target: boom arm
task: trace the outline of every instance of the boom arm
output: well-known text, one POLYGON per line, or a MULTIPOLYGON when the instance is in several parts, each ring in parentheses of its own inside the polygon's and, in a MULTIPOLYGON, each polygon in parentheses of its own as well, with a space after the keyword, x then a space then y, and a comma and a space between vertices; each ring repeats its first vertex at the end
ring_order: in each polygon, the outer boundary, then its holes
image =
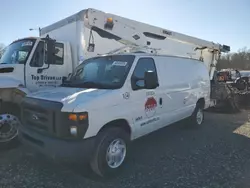
POLYGON ((84 16, 84 20, 85 26, 95 31, 100 35, 107 38, 115 40, 125 45, 125 47, 120 49, 115 50, 110 53, 112 53, 121 51, 129 47, 137 50, 138 51, 143 51, 152 49, 151 51, 157 52, 157 50, 168 50, 166 49, 156 49, 151 48, 151 42, 162 40, 166 40, 166 44, 170 40, 178 42, 195 46, 194 50, 200 50, 201 52, 206 49, 213 54, 211 62, 207 63, 210 65, 209 68, 210 79, 213 79, 215 68, 221 52, 230 52, 230 46, 223 45, 204 40, 183 34, 168 30, 146 24, 125 18, 93 9, 87 9, 84 16), (143 48, 145 50, 139 50, 143 48))

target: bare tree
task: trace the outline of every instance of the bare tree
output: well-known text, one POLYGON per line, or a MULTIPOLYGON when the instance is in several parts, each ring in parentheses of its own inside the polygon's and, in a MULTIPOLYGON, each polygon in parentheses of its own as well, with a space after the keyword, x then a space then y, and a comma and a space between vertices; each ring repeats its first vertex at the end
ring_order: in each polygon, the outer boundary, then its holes
POLYGON ((5 45, 1 43, 0 44, 0 58, 1 58, 4 51, 5 45))
POLYGON ((234 53, 232 53, 222 56, 217 65, 217 69, 224 69, 229 68, 243 70, 250 70, 250 49, 248 49, 245 47, 243 48, 238 50, 238 52, 234 53))

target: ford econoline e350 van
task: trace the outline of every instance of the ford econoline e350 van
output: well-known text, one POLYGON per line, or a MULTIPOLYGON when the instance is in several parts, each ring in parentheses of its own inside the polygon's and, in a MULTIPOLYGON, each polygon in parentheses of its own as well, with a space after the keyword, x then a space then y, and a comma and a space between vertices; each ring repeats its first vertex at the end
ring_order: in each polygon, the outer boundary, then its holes
POLYGON ((65 81, 61 87, 41 91, 28 95, 23 101, 21 105, 22 113, 22 125, 19 131, 19 136, 23 143, 32 146, 35 150, 45 154, 54 158, 81 161, 85 160, 89 161, 94 172, 103 177, 116 174, 122 167, 127 156, 128 147, 130 142, 140 137, 148 134, 168 125, 186 118, 190 120, 189 125, 201 126, 204 118, 203 110, 209 106, 210 100, 210 82, 208 70, 202 62, 193 59, 171 56, 154 55, 143 53, 133 53, 131 54, 121 54, 100 56, 86 60, 76 68, 70 77, 65 81))

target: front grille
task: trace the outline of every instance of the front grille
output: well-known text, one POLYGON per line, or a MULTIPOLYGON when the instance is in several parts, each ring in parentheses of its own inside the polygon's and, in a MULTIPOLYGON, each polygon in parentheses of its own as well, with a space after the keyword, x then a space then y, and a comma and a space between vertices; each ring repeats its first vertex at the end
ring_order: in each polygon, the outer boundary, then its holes
POLYGON ((50 114, 47 112, 40 109, 36 109, 27 107, 25 108, 24 109, 24 117, 26 121, 25 123, 28 125, 31 125, 37 127, 39 129, 43 130, 48 131, 51 123, 50 120, 50 114))
POLYGON ((57 119, 61 119, 60 118, 56 116, 60 116, 60 112, 62 107, 62 104, 58 102, 53 102, 45 100, 27 98, 22 102, 21 107, 22 115, 21 119, 23 126, 25 126, 37 131, 43 132, 52 135, 56 135, 57 131, 56 127, 57 119))

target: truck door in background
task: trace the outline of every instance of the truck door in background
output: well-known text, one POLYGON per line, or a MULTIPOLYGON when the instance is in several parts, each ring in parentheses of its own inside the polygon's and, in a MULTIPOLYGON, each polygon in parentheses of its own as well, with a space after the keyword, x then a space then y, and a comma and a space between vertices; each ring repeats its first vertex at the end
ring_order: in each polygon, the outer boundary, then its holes
POLYGON ((62 43, 55 43, 55 48, 56 46, 55 53, 55 61, 48 64, 47 59, 46 46, 45 42, 41 41, 40 41, 37 46, 31 59, 29 63, 26 64, 25 71, 25 75, 26 87, 32 92, 39 90, 39 88, 54 87, 60 85, 62 82, 62 77, 67 75, 68 71, 67 72, 66 64, 64 61, 64 44, 62 43))

